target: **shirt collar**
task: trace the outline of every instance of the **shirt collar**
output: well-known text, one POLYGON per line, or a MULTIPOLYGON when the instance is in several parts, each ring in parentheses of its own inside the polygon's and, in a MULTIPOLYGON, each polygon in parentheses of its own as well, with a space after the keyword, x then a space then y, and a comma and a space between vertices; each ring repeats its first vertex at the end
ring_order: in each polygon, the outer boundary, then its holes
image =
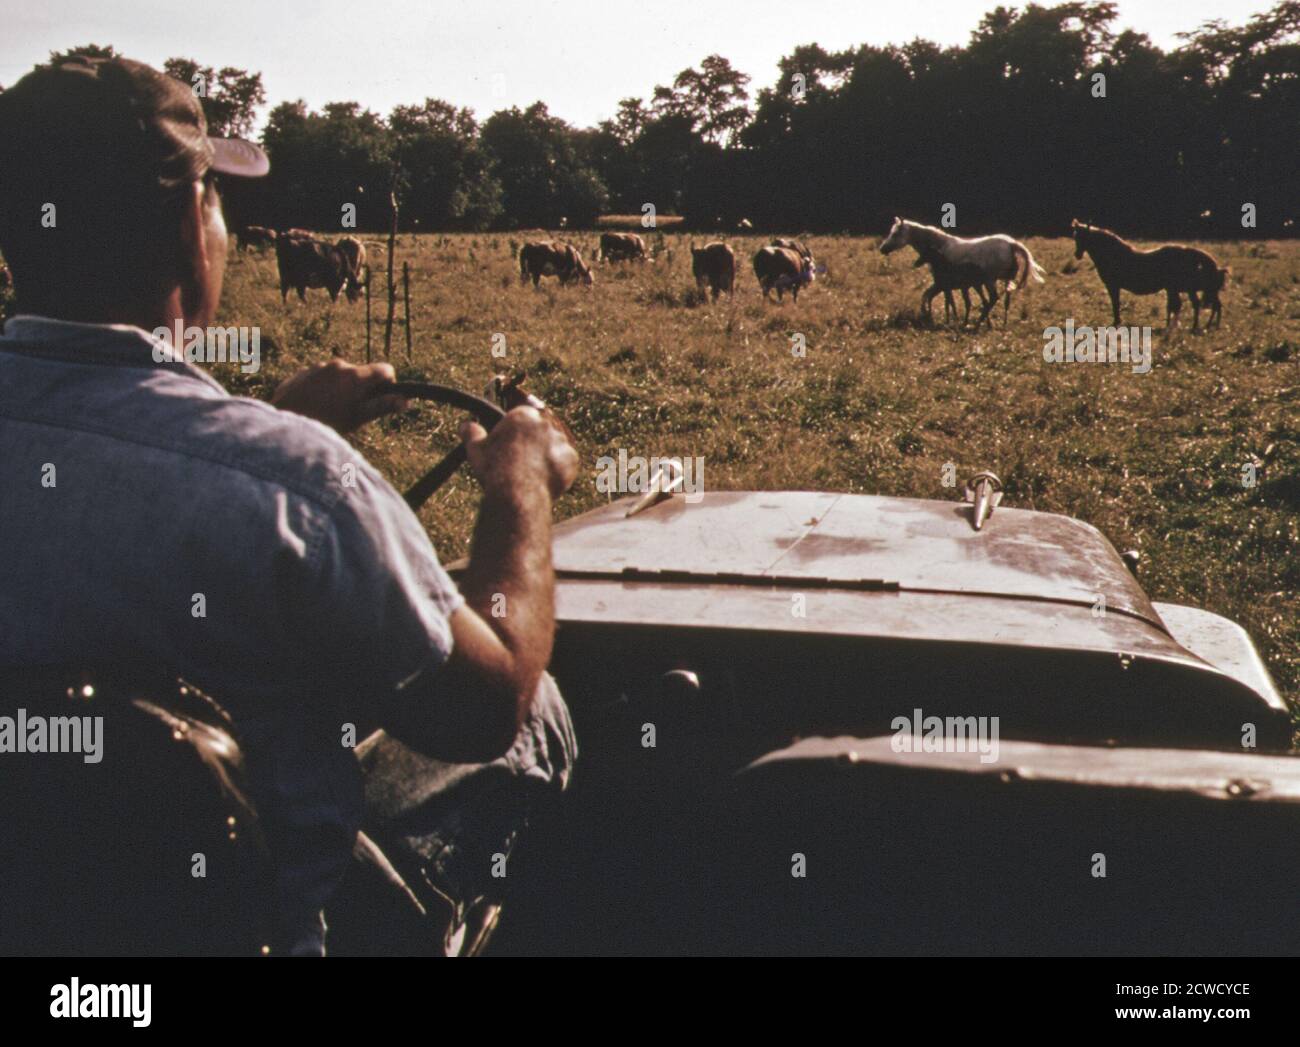
POLYGON ((139 327, 128 324, 99 324, 68 321, 30 314, 16 314, 4 324, 0 351, 10 351, 81 364, 114 364, 167 369, 193 377, 223 391, 224 387, 205 371, 183 359, 176 359, 168 343, 139 327))

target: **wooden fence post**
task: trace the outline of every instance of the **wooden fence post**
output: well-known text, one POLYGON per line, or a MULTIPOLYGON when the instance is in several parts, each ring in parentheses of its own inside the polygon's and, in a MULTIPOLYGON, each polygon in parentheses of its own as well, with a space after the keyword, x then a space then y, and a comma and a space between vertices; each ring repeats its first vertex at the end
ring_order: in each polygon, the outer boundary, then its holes
POLYGON ((386 321, 384 354, 386 359, 390 358, 391 337, 395 311, 396 293, 394 278, 394 266, 395 246, 398 224, 398 205, 395 187, 390 193, 390 211, 391 217, 388 244, 387 279, 388 291, 388 304, 386 321))
POLYGON ((404 260, 403 265, 403 281, 404 313, 406 344, 406 352, 408 363, 412 362, 412 336, 410 316, 409 264, 404 260))

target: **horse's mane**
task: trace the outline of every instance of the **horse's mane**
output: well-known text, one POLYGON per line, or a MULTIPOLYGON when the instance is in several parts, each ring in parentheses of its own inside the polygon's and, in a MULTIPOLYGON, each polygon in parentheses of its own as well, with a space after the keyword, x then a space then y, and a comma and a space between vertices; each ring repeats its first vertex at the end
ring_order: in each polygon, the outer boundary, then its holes
MULTIPOLYGON (((945 244, 956 244, 967 245, 983 241, 998 240, 1013 242, 1010 237, 1005 234, 993 234, 985 236, 972 238, 966 238, 950 233, 943 229, 904 219, 900 221, 913 233, 923 234, 921 238, 926 245, 936 249, 945 244)), ((912 244, 919 250, 920 244, 912 244)))
POLYGON ((1111 230, 1102 227, 1089 224, 1083 224, 1076 227, 1086 235, 1099 235, 1103 240, 1107 240, 1117 245, 1127 248, 1131 251, 1138 251, 1135 247, 1123 238, 1111 230))
POLYGON ((904 219, 902 223, 913 232, 923 233, 925 246, 932 248, 945 241, 959 239, 939 228, 904 219))

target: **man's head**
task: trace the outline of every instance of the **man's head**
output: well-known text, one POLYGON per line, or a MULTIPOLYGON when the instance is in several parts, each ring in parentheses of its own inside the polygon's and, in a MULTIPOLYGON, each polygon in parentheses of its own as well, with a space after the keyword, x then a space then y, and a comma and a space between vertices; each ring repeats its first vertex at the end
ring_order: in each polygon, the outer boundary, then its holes
POLYGON ((208 324, 219 300, 226 250, 226 232, 214 180, 217 173, 250 176, 264 175, 270 164, 258 146, 236 140, 209 139, 199 101, 186 85, 132 60, 72 57, 38 67, 0 95, 0 248, 12 270, 20 310, 71 320, 135 323, 146 328, 170 325, 177 317, 198 327, 208 324))

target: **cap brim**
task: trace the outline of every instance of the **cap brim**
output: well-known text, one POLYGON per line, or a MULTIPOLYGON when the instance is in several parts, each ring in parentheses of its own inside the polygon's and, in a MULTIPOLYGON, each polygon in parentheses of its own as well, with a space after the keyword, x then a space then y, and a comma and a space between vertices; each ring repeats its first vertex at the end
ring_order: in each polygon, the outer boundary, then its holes
POLYGON ((270 168, 269 159, 264 151, 255 144, 242 139, 209 137, 208 141, 213 151, 212 170, 225 174, 244 177, 260 177, 266 175, 270 168))

